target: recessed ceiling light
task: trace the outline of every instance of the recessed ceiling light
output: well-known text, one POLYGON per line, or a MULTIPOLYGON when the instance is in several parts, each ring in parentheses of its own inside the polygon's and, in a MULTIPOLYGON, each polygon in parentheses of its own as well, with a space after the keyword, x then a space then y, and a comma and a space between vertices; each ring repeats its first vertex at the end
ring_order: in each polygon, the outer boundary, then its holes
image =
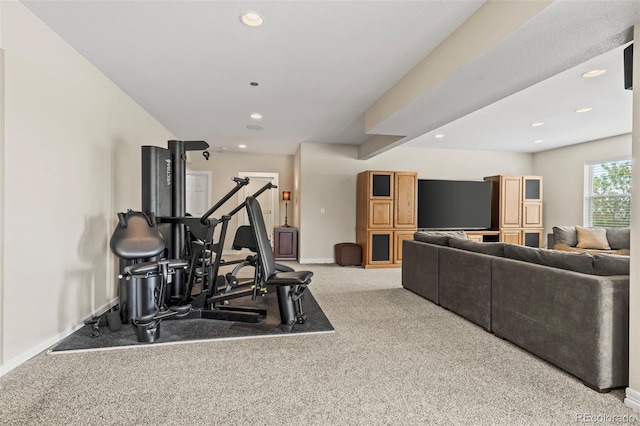
POLYGON ((253 27, 258 27, 262 25, 264 20, 263 19, 263 18, 260 14, 256 12, 250 11, 251 12, 246 12, 240 16, 240 18, 241 22, 248 26, 253 27))
POLYGON ((533 122, 535 123, 531 123, 531 127, 538 127, 543 125, 545 123, 541 122, 533 122))
POLYGON ((537 139, 539 140, 534 140, 533 143, 541 143, 544 141, 541 139, 537 139))
POLYGON ((592 108, 581 108, 574 111, 577 113, 581 113, 588 112, 592 110, 592 108))
POLYGON ((607 71, 603 69, 595 69, 597 70, 593 70, 583 73, 582 75, 583 77, 588 78, 599 76, 605 73, 607 71))
POLYGON ((238 148, 243 149, 244 149, 248 146, 244 144, 240 144, 239 146, 238 144, 238 148))
POLYGON ((247 125, 246 128, 252 130, 263 130, 264 128, 262 126, 256 125, 247 125))
POLYGON ((257 120, 262 119, 262 115, 259 113, 254 113, 250 115, 251 118, 255 120, 257 120))
POLYGON ((446 136, 443 134, 435 134, 434 137, 437 138, 443 138, 446 136))

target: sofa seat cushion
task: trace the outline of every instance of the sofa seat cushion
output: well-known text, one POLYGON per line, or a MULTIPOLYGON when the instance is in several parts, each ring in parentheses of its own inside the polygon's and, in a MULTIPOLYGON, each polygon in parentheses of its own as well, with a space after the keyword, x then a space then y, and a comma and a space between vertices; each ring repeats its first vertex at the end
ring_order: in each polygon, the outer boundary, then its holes
POLYGON ((596 254, 611 254, 628 256, 631 252, 627 249, 609 250, 588 249, 584 249, 575 247, 571 247, 564 244, 555 244, 553 248, 555 250, 571 252, 586 253, 593 255, 596 254))
POLYGON ((453 238, 449 240, 449 246, 460 249, 489 255, 504 257, 504 249, 505 243, 497 242, 482 242, 474 241, 466 239, 461 239, 453 238))
POLYGON ((504 246, 505 257, 518 260, 578 272, 594 275, 593 257, 586 253, 578 253, 548 250, 510 244, 504 246))

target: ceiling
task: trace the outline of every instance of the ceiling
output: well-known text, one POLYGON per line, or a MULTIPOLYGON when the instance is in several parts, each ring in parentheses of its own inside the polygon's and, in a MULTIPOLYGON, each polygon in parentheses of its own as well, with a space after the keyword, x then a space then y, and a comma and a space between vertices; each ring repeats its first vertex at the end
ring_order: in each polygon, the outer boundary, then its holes
POLYGON ((365 127, 366 111, 480 8, 485 1, 148 1, 43 1, 25 0, 21 2, 175 135, 182 140, 206 140, 214 150, 241 151, 260 153, 293 154, 302 142, 362 145, 372 134, 403 136, 393 146, 405 146, 533 152, 631 132, 631 92, 623 89, 621 48, 629 43, 632 25, 640 21, 640 1, 557 1, 415 99, 367 133, 365 127), (239 17, 245 11, 258 11, 264 18, 264 25, 254 29, 241 24, 239 17), (603 76, 587 79, 580 76, 589 69, 607 69, 603 76), (593 107, 593 111, 577 115, 576 108, 593 107), (530 123, 544 121, 544 126, 532 128, 530 123), (251 119, 251 113, 262 113, 262 119, 251 119), (436 140, 436 132, 446 136, 436 140))

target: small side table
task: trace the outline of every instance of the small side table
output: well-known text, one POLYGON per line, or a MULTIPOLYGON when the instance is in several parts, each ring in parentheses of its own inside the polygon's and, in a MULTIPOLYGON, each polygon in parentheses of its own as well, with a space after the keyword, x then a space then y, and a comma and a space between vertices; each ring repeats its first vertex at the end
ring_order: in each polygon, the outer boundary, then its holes
POLYGON ((274 230, 274 254, 275 260, 297 260, 297 238, 298 232, 297 228, 291 227, 276 227, 274 230))

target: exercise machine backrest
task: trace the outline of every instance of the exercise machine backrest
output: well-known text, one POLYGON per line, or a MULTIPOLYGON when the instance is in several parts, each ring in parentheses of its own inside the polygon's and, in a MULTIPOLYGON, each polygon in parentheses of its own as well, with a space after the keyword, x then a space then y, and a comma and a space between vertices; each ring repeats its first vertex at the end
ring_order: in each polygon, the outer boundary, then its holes
POLYGON ((256 242, 251 226, 247 225, 240 225, 237 229, 232 246, 233 250, 241 250, 245 248, 253 252, 257 252, 257 247, 256 242))
POLYGON ((268 281, 270 277, 276 273, 275 259, 266 229, 261 208, 259 202, 252 196, 246 198, 246 206, 249 219, 257 245, 259 262, 263 272, 265 281, 268 281))
POLYGON ((161 233, 158 228, 153 214, 147 214, 143 212, 129 210, 125 213, 118 213, 118 224, 112 235, 110 242, 110 248, 115 255, 126 260, 145 259, 154 257, 160 255, 165 249, 165 242, 161 233))

